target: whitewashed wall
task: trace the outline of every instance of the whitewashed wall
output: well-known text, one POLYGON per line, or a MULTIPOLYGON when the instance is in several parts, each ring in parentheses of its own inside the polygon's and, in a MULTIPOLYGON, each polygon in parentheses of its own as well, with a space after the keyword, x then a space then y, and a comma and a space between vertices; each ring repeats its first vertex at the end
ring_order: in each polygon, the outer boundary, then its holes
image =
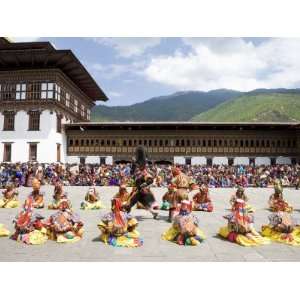
POLYGON ((282 157, 277 157, 276 160, 276 164, 291 164, 291 158, 289 157, 284 157, 280 156, 282 157))
POLYGON ((256 157, 255 160, 255 165, 270 165, 271 163, 271 159, 268 157, 256 157))
MULTIPOLYGON (((41 113, 40 120, 40 131, 28 131, 28 123, 29 117, 26 111, 18 111, 15 117, 15 131, 3 131, 4 116, 0 113, 0 139, 1 143, 0 148, 0 160, 3 161, 3 155, 4 147, 3 143, 8 142, 13 142, 12 147, 12 162, 26 162, 29 158, 29 142, 38 142, 37 151, 37 158, 39 162, 56 162, 57 158, 57 143, 61 144, 61 161, 65 163, 66 157, 66 136, 64 132, 60 133, 56 132, 57 121, 55 111, 51 114, 49 110, 46 110, 41 113)), ((61 122, 66 123, 65 118, 61 122)))
POLYGON ((185 157, 178 156, 174 156, 174 164, 185 165, 185 157))
POLYGON ((234 160, 233 164, 236 165, 249 165, 250 161, 248 157, 235 157, 234 160))
POLYGON ((226 157, 213 157, 212 162, 212 164, 221 165, 228 165, 228 158, 226 157))
POLYGON ((191 165, 205 165, 207 164, 207 160, 206 157, 202 156, 200 158, 200 156, 198 157, 192 157, 191 160, 191 165))

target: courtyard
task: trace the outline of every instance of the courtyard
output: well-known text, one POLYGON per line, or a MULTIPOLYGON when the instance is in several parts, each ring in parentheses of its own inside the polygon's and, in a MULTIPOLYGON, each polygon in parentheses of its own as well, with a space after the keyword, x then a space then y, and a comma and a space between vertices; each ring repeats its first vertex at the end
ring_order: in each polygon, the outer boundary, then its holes
MULTIPOLYGON (((144 241, 143 247, 132 249, 110 247, 99 241, 99 231, 97 224, 102 216, 110 210, 110 200, 117 191, 119 187, 97 187, 105 208, 100 210, 88 211, 80 211, 80 203, 89 187, 64 187, 73 205, 73 209, 80 215, 84 223, 85 232, 83 239, 77 243, 62 245, 49 240, 42 246, 30 246, 5 238, 0 238, 0 261, 101 261, 105 262, 120 261, 136 261, 140 262, 151 261, 159 261, 163 262, 172 261, 186 262, 201 261, 300 261, 300 248, 274 243, 264 246, 249 248, 240 246, 221 239, 217 235, 219 227, 225 225, 226 221, 222 216, 228 213, 230 195, 234 194, 234 189, 210 189, 210 194, 213 200, 215 208, 213 213, 193 212, 199 217, 200 227, 205 233, 207 238, 204 243, 197 247, 184 247, 162 240, 161 235, 170 225, 167 221, 167 212, 162 210, 160 220, 153 220, 151 214, 144 210, 133 209, 132 213, 139 221, 138 229, 144 241)), ((246 193, 255 209, 255 228, 260 231, 261 225, 268 223, 268 199, 273 189, 246 188, 246 193)), ((293 189, 284 189, 284 195, 294 208, 294 217, 300 221, 300 191, 293 189)), ((13 225, 12 221, 20 209, 0 209, 0 221, 13 233, 13 225)), ((41 190, 45 192, 46 206, 52 201, 53 186, 43 186, 41 190)), ((156 198, 160 204, 162 196, 167 188, 152 188, 156 198)), ((23 202, 31 189, 23 187, 19 189, 19 199, 23 202)), ((46 218, 54 212, 46 208, 38 211, 46 218)), ((191 197, 195 192, 190 193, 191 197)))

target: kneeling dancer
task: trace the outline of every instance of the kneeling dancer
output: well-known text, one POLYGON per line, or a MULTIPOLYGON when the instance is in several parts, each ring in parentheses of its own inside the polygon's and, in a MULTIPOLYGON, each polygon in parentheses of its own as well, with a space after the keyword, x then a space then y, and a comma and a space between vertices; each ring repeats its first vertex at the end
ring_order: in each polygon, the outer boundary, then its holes
POLYGON ((207 186, 203 184, 202 184, 199 189, 199 192, 194 195, 193 198, 193 210, 199 211, 203 211, 212 212, 213 210, 213 206, 212 201, 209 194, 209 190, 207 186))
MULTIPOLYGON (((67 193, 63 191, 63 186, 62 182, 58 181, 57 181, 54 188, 54 192, 53 199, 52 203, 48 205, 48 209, 52 209, 56 210, 59 209, 59 206, 62 199, 67 199, 67 193)), ((70 206, 71 208, 71 204, 70 202, 70 206)))
POLYGON ((103 217, 97 227, 101 230, 100 240, 109 245, 119 247, 137 247, 142 246, 143 242, 138 231, 136 229, 138 223, 136 219, 126 212, 122 210, 122 202, 120 198, 113 198, 111 205, 111 212, 107 214, 103 217))
POLYGON ((19 202, 18 197, 17 199, 18 193, 16 189, 15 189, 13 184, 7 184, 5 189, 2 193, 4 198, 0 199, 0 208, 15 208, 19 206, 19 202))
POLYGON ((182 200, 180 206, 179 214, 175 216, 172 226, 162 235, 162 239, 174 242, 180 245, 190 246, 195 246, 199 244, 204 241, 205 237, 204 233, 199 229, 198 224, 198 218, 191 213, 191 202, 187 200, 182 200))
POLYGON ((291 212, 293 211, 293 207, 289 205, 289 204, 283 197, 283 188, 280 182, 278 180, 274 185, 274 193, 270 196, 269 201, 269 207, 271 211, 276 212, 282 211, 285 212, 291 212))
POLYGON ((280 212, 272 213, 269 217, 269 225, 262 225, 262 235, 269 238, 275 242, 283 243, 294 246, 300 246, 300 226, 297 226, 291 214, 286 212, 278 211, 280 212))
POLYGON ((36 178, 34 178, 32 182, 32 187, 33 189, 29 196, 32 197, 33 201, 33 207, 36 208, 44 208, 44 193, 40 191, 40 185, 41 185, 40 181, 36 178))
POLYGON ((58 242, 59 243, 70 243, 79 241, 82 237, 83 233, 83 223, 80 219, 79 215, 78 215, 71 210, 70 205, 68 199, 64 198, 65 199, 61 199, 59 206, 59 211, 55 212, 47 221, 46 224, 48 231, 48 235, 50 239, 58 242))
POLYGON ((14 240, 22 242, 26 244, 35 245, 39 245, 44 243, 48 240, 46 227, 42 221, 44 217, 37 213, 34 213, 34 201, 32 197, 28 197, 28 198, 25 202, 23 209, 16 217, 13 222, 15 225, 15 233, 10 237, 14 240))
POLYGON ((99 194, 97 191, 95 186, 91 186, 87 192, 84 200, 81 204, 81 209, 86 210, 97 210, 103 208, 102 204, 101 203, 99 194))
POLYGON ((221 227, 219 231, 219 235, 224 238, 230 240, 228 241, 233 242, 243 246, 254 246, 266 244, 269 244, 269 240, 261 236, 255 229, 253 225, 254 221, 254 217, 246 208, 246 203, 244 199, 237 199, 233 204, 232 209, 232 213, 228 215, 224 216, 224 217, 228 222, 227 226, 221 227))

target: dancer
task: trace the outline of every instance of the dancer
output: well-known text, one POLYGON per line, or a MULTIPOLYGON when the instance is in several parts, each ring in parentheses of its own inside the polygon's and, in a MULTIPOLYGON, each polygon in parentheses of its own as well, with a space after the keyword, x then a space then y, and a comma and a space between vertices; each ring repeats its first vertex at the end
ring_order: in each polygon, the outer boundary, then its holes
POLYGON ((95 186, 91 186, 87 192, 85 196, 85 200, 81 203, 81 209, 86 210, 97 210, 103 208, 103 206, 100 200, 100 197, 98 191, 97 191, 95 186))
POLYGON ((122 210, 124 210, 124 209, 129 203, 128 204, 129 196, 130 196, 129 192, 128 192, 125 184, 121 184, 119 187, 119 191, 115 194, 113 198, 119 198, 121 200, 122 206, 122 210))
POLYGON ((47 231, 42 221, 44 217, 37 213, 34 213, 34 201, 33 197, 29 196, 26 200, 22 210, 13 221, 15 225, 15 233, 10 237, 14 240, 22 242, 29 245, 39 245, 45 243, 47 240, 47 231))
POLYGON ((41 184, 39 180, 35 178, 32 181, 32 187, 33 189, 29 196, 32 197, 33 201, 33 207, 36 208, 41 209, 39 208, 44 208, 44 193, 40 191, 40 186, 41 184))
POLYGON ((143 242, 140 238, 140 235, 136 228, 138 224, 137 220, 127 213, 122 210, 122 200, 119 198, 113 198, 111 204, 111 212, 107 214, 103 217, 97 227, 101 230, 100 240, 109 245, 119 247, 137 247, 142 246, 143 242))
POLYGON ((212 212, 213 210, 213 205, 209 194, 209 190, 207 186, 204 184, 202 184, 199 189, 199 192, 194 195, 193 198, 193 210, 199 211, 203 211, 212 212))
POLYGON ((283 243, 294 246, 300 246, 300 226, 296 224, 293 218, 291 213, 280 211, 277 212, 273 213, 269 216, 269 225, 262 225, 262 235, 270 239, 275 242, 283 243))
POLYGON ((269 207, 271 211, 276 212, 282 211, 285 212, 291 212, 293 211, 293 207, 289 205, 289 204, 283 197, 283 188, 280 182, 280 181, 277 180, 274 185, 274 193, 270 196, 269 201, 269 207))
POLYGON ((180 204, 177 200, 177 192, 176 187, 174 184, 169 184, 168 189, 168 190, 163 196, 163 203, 161 207, 161 209, 167 210, 167 208, 169 212, 168 217, 168 222, 172 222, 175 216, 175 215, 179 213, 180 204))
MULTIPOLYGON (((59 205, 61 200, 63 199, 67 199, 67 193, 63 191, 63 186, 62 182, 58 181, 55 183, 53 199, 52 203, 48 205, 48 209, 52 209, 55 210, 59 209, 59 205)), ((71 207, 71 202, 70 205, 71 207)))
POLYGON ((0 208, 16 208, 19 206, 19 202, 18 197, 17 199, 18 193, 16 189, 15 189, 13 184, 7 184, 5 189, 2 193, 4 198, 0 199, 0 208))
POLYGON ((145 153, 143 147, 138 147, 136 151, 136 157, 137 155, 136 163, 138 168, 135 172, 134 176, 135 180, 135 187, 132 191, 129 197, 127 208, 127 212, 130 213, 132 207, 139 202, 141 203, 146 210, 150 211, 154 219, 158 219, 159 212, 159 206, 155 199, 153 194, 150 189, 150 187, 153 182, 153 177, 147 169, 146 164, 146 158, 145 153))
POLYGON ((50 239, 58 242, 59 243, 70 243, 79 241, 82 237, 83 233, 83 223, 78 215, 71 210, 69 202, 67 198, 62 198, 59 205, 59 210, 52 215, 50 217, 45 223, 47 227, 48 231, 48 235, 50 239))
POLYGON ((255 246, 259 245, 268 244, 269 240, 261 236, 255 229, 253 225, 254 221, 253 215, 247 210, 246 205, 246 201, 243 199, 237 199, 233 204, 232 209, 232 213, 228 215, 224 216, 224 217, 228 222, 227 226, 221 227, 219 231, 219 235, 224 238, 230 240, 228 241, 233 242, 243 246, 255 246))
POLYGON ((231 207, 233 207, 238 199, 242 199, 245 203, 245 209, 246 209, 248 213, 254 213, 255 210, 254 209, 248 202, 248 198, 245 193, 245 189, 241 186, 238 186, 237 190, 235 194, 236 195, 232 195, 230 201, 231 207))
POLYGON ((187 200, 182 200, 180 204, 180 209, 178 215, 175 216, 172 226, 162 235, 162 239, 169 241, 174 242, 180 245, 191 246, 195 246, 199 244, 204 241, 205 237, 204 233, 199 229, 198 224, 199 223, 197 217, 191 213, 191 202, 187 200))

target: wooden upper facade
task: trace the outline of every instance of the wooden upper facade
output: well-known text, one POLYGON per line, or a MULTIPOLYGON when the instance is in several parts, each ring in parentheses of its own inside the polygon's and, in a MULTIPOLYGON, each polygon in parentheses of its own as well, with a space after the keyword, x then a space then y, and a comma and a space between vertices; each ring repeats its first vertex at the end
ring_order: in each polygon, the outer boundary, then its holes
POLYGON ((73 121, 89 121, 90 117, 90 111, 96 100, 106 101, 107 97, 84 67, 70 50, 57 50, 48 42, 18 43, 12 43, 2 38, 0 40, 0 99, 1 103, 0 110, 16 110, 23 109, 27 110, 48 108, 52 110, 57 110, 73 121))
POLYGON ((298 157, 300 144, 299 125, 294 123, 219 123, 175 122, 116 122, 92 123, 86 123, 66 124, 65 127, 67 135, 67 154, 73 156, 84 156, 97 155, 102 156, 111 155, 119 159, 129 159, 134 155, 136 146, 143 145, 146 149, 148 154, 151 159, 167 159, 171 160, 173 156, 205 156, 209 157, 216 156, 246 156, 250 157, 263 156, 283 156, 298 157))

